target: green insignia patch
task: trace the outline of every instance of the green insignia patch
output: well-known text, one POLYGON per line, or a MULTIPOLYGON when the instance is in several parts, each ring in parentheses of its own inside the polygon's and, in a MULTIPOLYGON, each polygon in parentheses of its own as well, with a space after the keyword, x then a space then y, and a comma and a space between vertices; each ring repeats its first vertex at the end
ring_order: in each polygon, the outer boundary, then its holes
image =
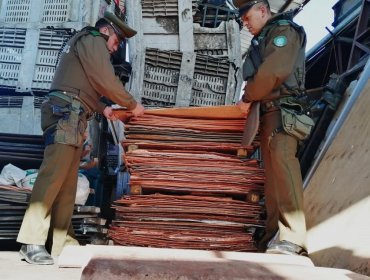
POLYGON ((102 34, 100 32, 95 30, 91 30, 90 32, 91 36, 92 34, 94 37, 99 36, 102 34))
POLYGON ((273 42, 275 46, 280 47, 284 47, 287 43, 287 37, 285 36, 278 36, 274 38, 273 42))

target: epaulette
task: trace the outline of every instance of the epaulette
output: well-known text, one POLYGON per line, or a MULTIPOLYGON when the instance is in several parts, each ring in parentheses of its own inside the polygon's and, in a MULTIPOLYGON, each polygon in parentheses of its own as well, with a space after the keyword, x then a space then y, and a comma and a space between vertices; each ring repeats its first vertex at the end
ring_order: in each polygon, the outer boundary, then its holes
POLYGON ((88 26, 84 27, 81 31, 85 32, 85 34, 90 34, 94 36, 94 37, 101 36, 101 34, 97 28, 91 26, 88 26))
POLYGON ((292 21, 283 19, 279 20, 276 21, 277 25, 284 26, 289 25, 293 22, 292 21))
POLYGON ((83 29, 81 29, 88 33, 84 33, 87 34, 89 34, 95 37, 102 37, 107 41, 109 38, 109 36, 101 33, 97 28, 89 26, 88 26, 83 29))
POLYGON ((95 37, 97 36, 101 36, 101 33, 99 31, 95 30, 89 30, 89 33, 95 37))
MULTIPOLYGON (((263 28, 262 32, 257 37, 259 41, 262 40, 271 29, 276 26, 286 26, 290 25, 291 26, 300 34, 304 34, 304 31, 303 27, 302 27, 291 20, 290 18, 286 17, 286 14, 283 14, 278 17, 278 18, 271 22, 263 28)), ((306 40, 305 38, 306 36, 304 35, 304 41, 306 40)))

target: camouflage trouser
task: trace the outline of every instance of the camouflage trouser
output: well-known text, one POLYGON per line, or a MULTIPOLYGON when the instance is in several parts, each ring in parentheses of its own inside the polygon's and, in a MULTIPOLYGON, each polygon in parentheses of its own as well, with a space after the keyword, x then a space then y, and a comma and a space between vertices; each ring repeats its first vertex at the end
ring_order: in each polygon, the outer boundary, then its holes
MULTIPOLYGON (((44 158, 37 177, 32 193, 29 205, 26 211, 17 240, 19 242, 25 244, 45 245, 47 240, 51 247, 51 254, 55 256, 59 255, 65 245, 70 244, 78 245, 77 239, 75 241, 71 220, 76 196, 78 171, 83 143, 75 142, 73 143, 49 143, 46 147, 44 153, 44 158)), ((59 128, 57 126, 64 114, 57 116, 53 110, 53 104, 65 109, 65 106, 69 104, 56 98, 50 100, 43 104, 42 109, 42 127, 44 131, 50 129, 50 127, 57 127, 56 132, 59 128)), ((78 122, 84 130, 86 126, 86 118, 82 114, 78 116, 78 122)), ((76 137, 73 139, 80 139, 76 137)))
POLYGON ((272 238, 274 234, 279 228, 279 239, 290 241, 306 249, 306 227, 303 202, 303 185, 299 162, 296 156, 298 142, 295 138, 282 131, 274 135, 273 131, 277 128, 281 126, 281 121, 280 110, 275 112, 267 113, 262 117, 261 146, 266 175, 265 190, 265 198, 267 214, 265 242, 272 238))

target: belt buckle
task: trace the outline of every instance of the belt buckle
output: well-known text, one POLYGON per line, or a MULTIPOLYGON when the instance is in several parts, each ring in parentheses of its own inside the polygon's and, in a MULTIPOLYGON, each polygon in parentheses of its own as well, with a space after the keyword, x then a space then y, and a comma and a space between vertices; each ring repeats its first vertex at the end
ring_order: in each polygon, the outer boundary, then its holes
POLYGON ((275 107, 277 107, 277 106, 274 101, 269 101, 267 102, 262 104, 261 109, 262 107, 262 112, 265 113, 269 112, 269 111, 275 107))
POLYGON ((267 102, 264 104, 265 110, 268 110, 274 107, 274 103, 272 101, 268 101, 270 102, 267 102))

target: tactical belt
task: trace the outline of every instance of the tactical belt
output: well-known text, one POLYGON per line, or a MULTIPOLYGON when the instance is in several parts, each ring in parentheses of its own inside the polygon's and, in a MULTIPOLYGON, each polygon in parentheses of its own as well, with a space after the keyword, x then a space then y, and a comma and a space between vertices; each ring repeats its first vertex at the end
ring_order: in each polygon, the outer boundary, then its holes
POLYGON ((81 109, 87 114, 88 118, 92 113, 89 109, 90 108, 86 105, 84 103, 76 94, 70 92, 54 90, 49 92, 48 96, 53 96, 61 99, 71 104, 72 104, 73 100, 76 99, 81 102, 81 109))

